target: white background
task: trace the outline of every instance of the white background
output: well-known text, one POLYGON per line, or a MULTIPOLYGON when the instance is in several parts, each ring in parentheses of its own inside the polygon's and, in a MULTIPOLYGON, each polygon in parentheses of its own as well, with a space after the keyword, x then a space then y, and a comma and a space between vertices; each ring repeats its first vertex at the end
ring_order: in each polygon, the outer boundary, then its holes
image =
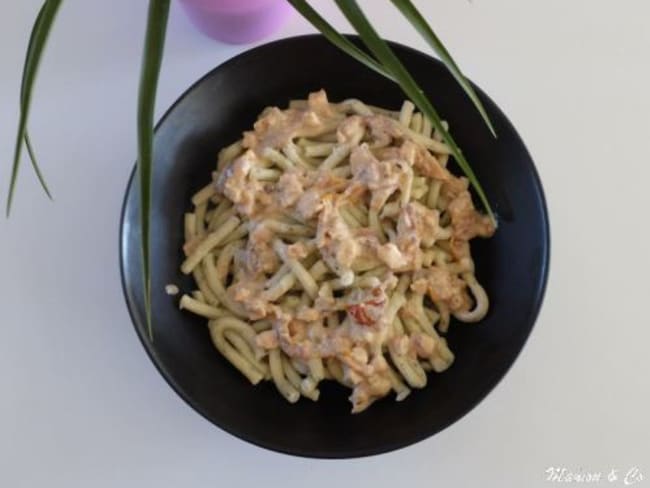
MULTIPOLYGON (((28 165, 22 167, 13 216, 0 224, 0 487, 106 487, 329 486, 419 487, 492 486, 549 486, 544 473, 549 466, 604 472, 638 466, 647 478, 639 485, 650 486, 649 302, 650 192, 650 6, 646 0, 618 2, 587 0, 419 0, 419 4, 468 75, 487 91, 510 117, 530 149, 542 177, 550 208, 553 246, 550 280, 543 311, 521 357, 499 386, 471 414, 433 438, 393 453, 359 460, 323 461, 295 458, 259 449, 236 439, 209 424, 174 394, 147 358, 132 329, 120 288, 118 264, 118 223, 123 191, 135 157, 135 103, 146 2, 129 0, 67 0, 62 8, 37 86, 30 129, 56 200, 52 204, 43 196, 28 165)), ((0 195, 5 198, 17 116, 19 77, 29 32, 40 2, 36 0, 0 0, 0 195)), ((245 48, 222 45, 199 35, 174 4, 158 100, 159 116, 196 78, 245 48)), ((426 50, 425 45, 385 0, 366 1, 373 19, 384 36, 426 50)), ((349 29, 330 1, 313 1, 337 27, 349 29)), ((274 38, 310 32, 311 28, 296 16, 274 38)))

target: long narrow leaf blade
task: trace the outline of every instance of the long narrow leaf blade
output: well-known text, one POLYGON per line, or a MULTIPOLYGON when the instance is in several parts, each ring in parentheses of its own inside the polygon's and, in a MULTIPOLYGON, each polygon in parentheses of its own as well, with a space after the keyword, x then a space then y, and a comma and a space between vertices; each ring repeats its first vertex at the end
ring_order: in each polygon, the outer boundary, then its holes
MULTIPOLYGON (((21 111, 25 105, 26 92, 27 92, 25 84, 27 80, 26 73, 29 61, 34 55, 36 33, 42 28, 45 9, 42 8, 39 12, 34 24, 30 37, 24 64, 22 77, 20 97, 21 111)), ((53 199, 45 179, 39 167, 31 141, 27 127, 25 127, 24 142, 26 148, 33 168, 40 183, 42 188, 50 200, 53 199)))
POLYGON ((410 0, 390 0, 415 28, 440 58, 470 99, 488 127, 492 134, 496 137, 496 133, 492 123, 482 103, 476 93, 471 84, 464 75, 442 42, 415 6, 410 0))
POLYGON ((150 0, 140 80, 138 106, 138 170, 140 189, 140 202, 142 270, 145 300, 145 308, 149 338, 153 341, 153 334, 151 312, 150 242, 150 218, 153 154, 153 122, 156 95, 163 54, 170 4, 170 0, 150 0))
POLYGON ((6 215, 10 215, 11 207, 21 159, 23 143, 25 138, 28 117, 31 103, 32 91, 43 52, 54 21, 63 0, 46 0, 41 9, 33 27, 26 58, 21 86, 21 100, 20 113, 11 175, 6 207, 6 215))
POLYGON ((355 0, 335 0, 336 3, 368 48, 387 71, 393 75, 404 92, 431 122, 436 129, 441 133, 444 141, 450 148, 453 156, 475 190, 488 214, 494 221, 494 216, 484 191, 472 169, 452 137, 444 128, 439 116, 421 89, 385 41, 376 32, 365 16, 355 0))
POLYGON ((53 199, 47 184, 37 163, 36 156, 28 133, 26 129, 24 136, 24 142, 31 162, 32 166, 41 185, 44 191, 50 200, 53 199))
POLYGON ((322 16, 308 4, 306 0, 287 0, 291 5, 308 21, 333 44, 344 52, 369 68, 390 79, 394 79, 382 66, 333 28, 322 16))
POLYGON ((28 68, 34 58, 34 55, 38 33, 42 31, 45 17, 48 11, 48 6, 49 0, 46 0, 40 10, 34 22, 30 36, 24 62, 21 83, 20 99, 21 109, 25 101, 25 97, 28 91, 26 85, 28 81, 28 68))

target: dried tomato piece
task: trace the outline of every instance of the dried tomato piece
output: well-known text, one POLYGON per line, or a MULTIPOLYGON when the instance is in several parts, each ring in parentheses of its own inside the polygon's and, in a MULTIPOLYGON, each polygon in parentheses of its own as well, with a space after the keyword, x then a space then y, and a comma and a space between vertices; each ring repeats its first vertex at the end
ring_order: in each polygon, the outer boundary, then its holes
POLYGON ((347 310, 350 315, 354 318, 355 322, 361 325, 370 326, 374 324, 374 322, 367 314, 365 309, 364 304, 353 305, 349 306, 347 310))

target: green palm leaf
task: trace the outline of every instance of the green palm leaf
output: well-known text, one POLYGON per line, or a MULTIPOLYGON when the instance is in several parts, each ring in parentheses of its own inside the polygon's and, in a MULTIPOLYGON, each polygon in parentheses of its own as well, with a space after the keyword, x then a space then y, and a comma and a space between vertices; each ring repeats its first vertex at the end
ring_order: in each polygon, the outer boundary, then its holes
POLYGON ((443 62, 470 99, 480 114, 493 135, 496 137, 496 133, 492 123, 484 107, 470 83, 464 75, 446 48, 420 13, 410 0, 390 0, 401 12, 427 42, 443 62))
POLYGON ((24 138, 24 142, 31 162, 32 166, 41 185, 43 190, 51 201, 53 199, 47 184, 45 180, 39 167, 29 135, 28 131, 25 130, 24 138))
POLYGON ((308 4, 306 0, 287 0, 291 5, 322 34, 333 44, 350 56, 376 72, 394 81, 392 75, 388 72, 378 63, 337 31, 308 4))
POLYGON ((22 153, 23 143, 27 145, 33 167, 47 194, 50 195, 35 158, 27 132, 27 123, 32 97, 32 91, 43 52, 46 44, 55 18, 63 0, 46 0, 39 13, 32 30, 24 65, 21 89, 20 112, 9 190, 6 206, 6 215, 10 214, 22 153))
POLYGON ((139 91, 137 120, 138 124, 138 172, 140 188, 140 201, 142 272, 143 276, 146 315, 149 338, 153 340, 151 312, 150 242, 150 222, 153 155, 153 120, 157 87, 163 55, 166 31, 170 5, 170 0, 150 0, 141 72, 139 91))
MULTIPOLYGON (((25 60, 22 77, 20 98, 21 104, 21 111, 25 103, 26 91, 27 93, 26 84, 27 80, 25 76, 29 60, 33 58, 34 54, 36 33, 42 28, 43 16, 45 9, 41 8, 35 22, 31 33, 25 60)), ((40 169, 34 151, 29 135, 29 132, 26 126, 24 137, 24 143, 28 153, 32 166, 41 185, 44 191, 50 200, 52 200, 52 196, 40 169)))
POLYGON ((453 156, 475 190, 488 214, 494 221, 494 216, 484 191, 471 167, 450 134, 444 128, 440 117, 421 89, 385 41, 379 36, 366 17, 355 0, 335 0, 336 4, 359 35, 364 43, 376 58, 395 79, 405 93, 422 112, 425 116, 429 118, 434 126, 441 134, 445 143, 449 146, 453 156))

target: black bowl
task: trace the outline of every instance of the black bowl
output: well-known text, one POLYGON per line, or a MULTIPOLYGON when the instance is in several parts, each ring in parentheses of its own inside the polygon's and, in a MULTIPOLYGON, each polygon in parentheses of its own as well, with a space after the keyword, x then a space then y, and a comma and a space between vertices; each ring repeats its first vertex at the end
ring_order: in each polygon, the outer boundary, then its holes
POLYGON ((469 101, 441 63, 406 46, 391 45, 451 127, 452 131, 482 183, 499 217, 499 230, 493 238, 472 243, 478 277, 492 299, 490 313, 479 325, 452 324, 448 339, 457 360, 446 373, 429 376, 429 384, 399 404, 389 397, 372 405, 366 412, 351 416, 346 390, 334 384, 323 385, 319 403, 304 399, 291 406, 276 391, 272 382, 253 387, 212 346, 204 320, 177 309, 177 299, 165 295, 165 284, 173 283, 191 291, 193 283, 178 270, 182 260, 183 213, 190 208, 190 196, 208 181, 219 149, 239 138, 242 131, 250 128, 261 110, 268 105, 286 106, 290 99, 304 97, 310 92, 324 87, 333 101, 354 97, 379 106, 399 108, 404 97, 399 88, 332 47, 324 38, 314 35, 281 40, 250 50, 224 63, 195 84, 170 109, 156 128, 152 215, 152 302, 155 342, 148 341, 142 291, 139 222, 139 195, 137 179, 131 175, 123 208, 120 245, 123 285, 127 304, 137 332, 150 358, 175 391, 193 408, 216 425, 242 439, 267 448, 296 455, 331 458, 354 457, 382 453, 417 442, 447 427, 475 407, 505 374, 521 350, 533 326, 543 298, 549 262, 549 232, 546 208, 541 183, 525 146, 507 118, 486 95, 478 91, 500 137, 493 139, 469 101))

